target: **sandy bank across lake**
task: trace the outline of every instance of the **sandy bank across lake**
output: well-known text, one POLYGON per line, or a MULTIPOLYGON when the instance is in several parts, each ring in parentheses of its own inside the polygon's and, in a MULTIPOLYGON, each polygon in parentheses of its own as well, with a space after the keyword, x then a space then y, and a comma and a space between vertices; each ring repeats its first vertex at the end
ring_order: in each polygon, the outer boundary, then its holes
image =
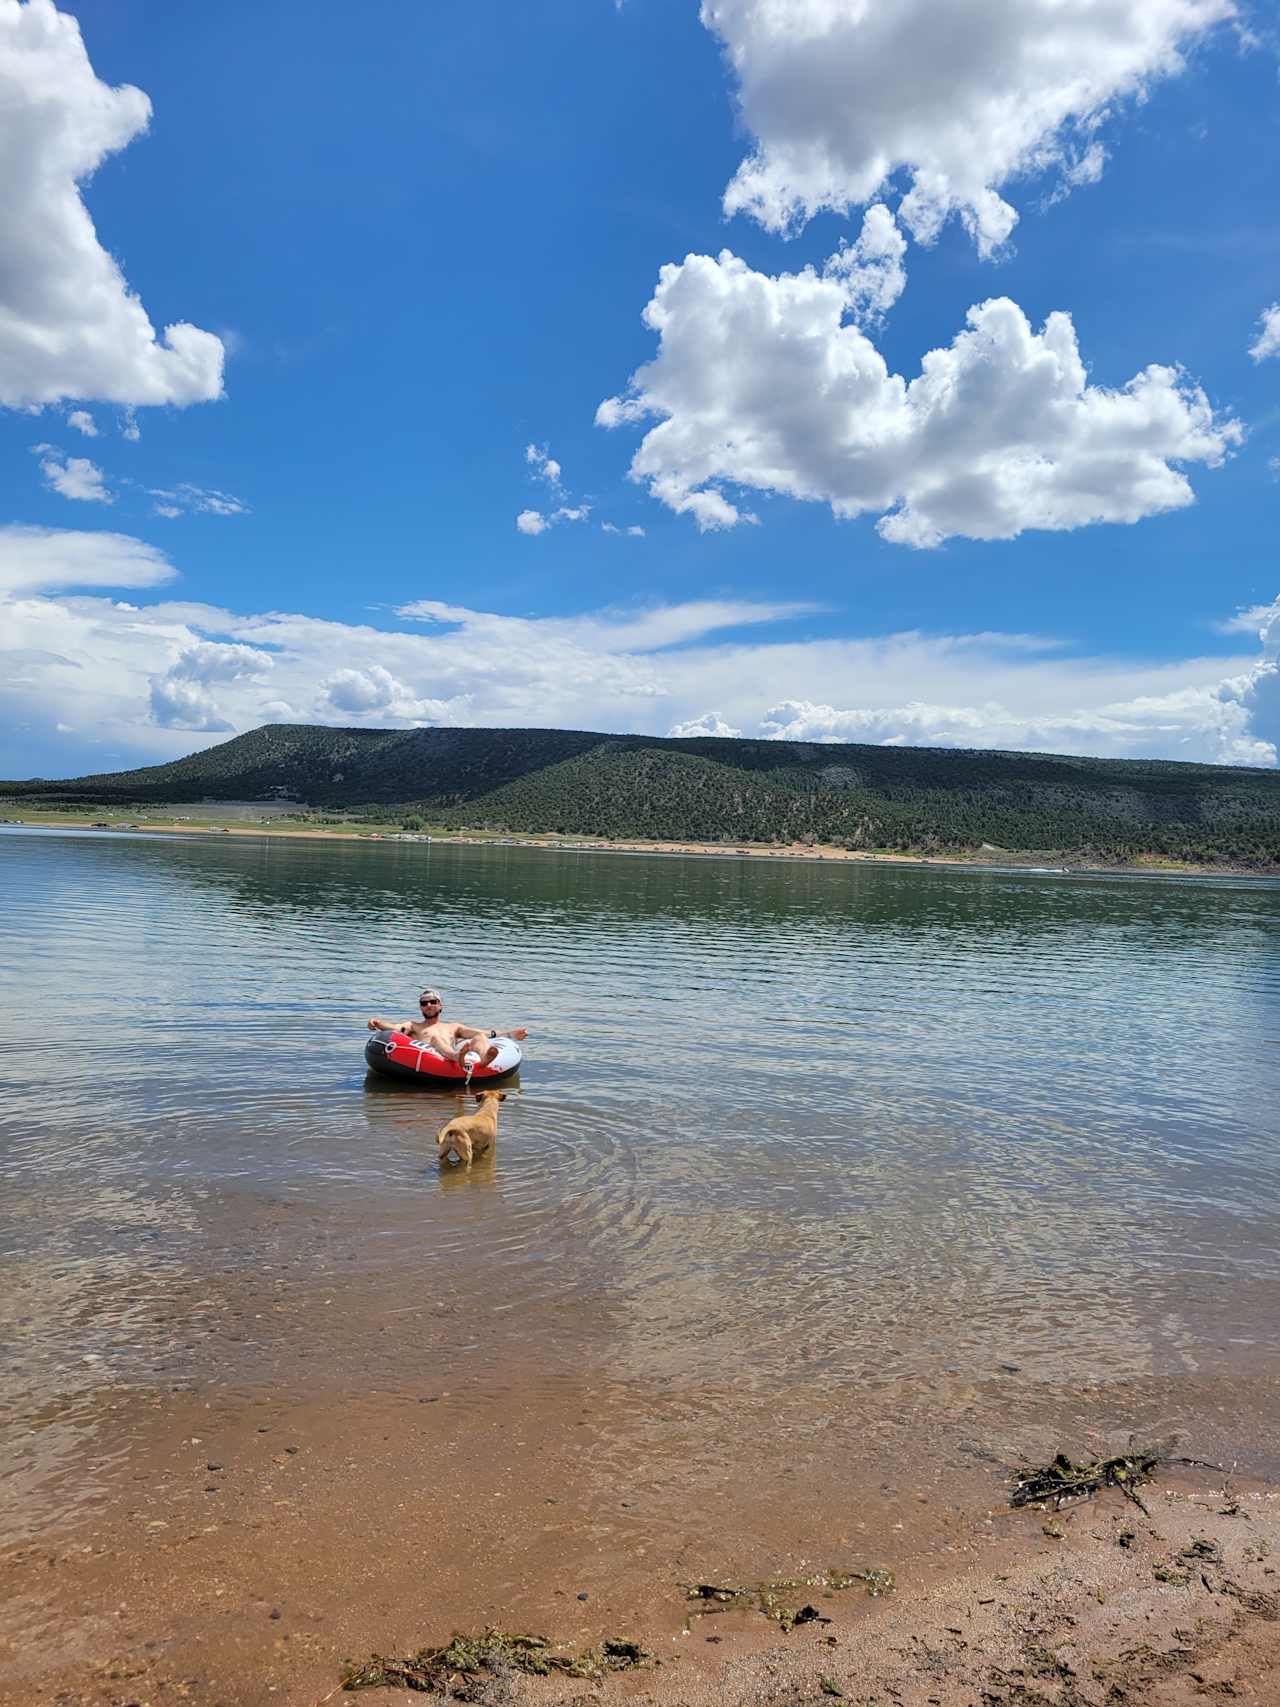
POLYGON ((455 831, 406 832, 391 825, 381 827, 360 825, 312 827, 280 824, 281 812, 261 821, 246 821, 246 809, 263 803, 241 803, 236 817, 220 823, 205 809, 194 817, 173 811, 162 816, 39 814, 19 814, 2 821, 39 827, 319 841, 526 848, 551 851, 753 859, 774 862, 882 864, 1050 875, 1088 874, 1142 876, 1160 875, 1277 877, 1280 869, 1261 871, 1224 865, 1204 866, 1152 857, 1127 864, 1092 862, 1055 850, 1016 853, 992 847, 969 854, 927 854, 856 849, 805 843, 781 845, 711 843, 677 839, 628 839, 455 831))

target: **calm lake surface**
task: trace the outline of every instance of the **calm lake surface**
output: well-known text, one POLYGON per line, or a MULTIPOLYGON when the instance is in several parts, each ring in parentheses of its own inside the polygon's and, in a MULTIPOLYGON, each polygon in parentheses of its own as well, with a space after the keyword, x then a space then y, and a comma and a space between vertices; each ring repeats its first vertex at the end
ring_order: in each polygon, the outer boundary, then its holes
MULTIPOLYGON (((1058 1399, 1110 1383, 1205 1385, 1268 1374, 1280 1340, 1280 885, 1255 881, 1109 878, 393 844, 0 830, 0 1300, 5 1428, 19 1491, 4 1536, 28 1531, 68 1498, 68 1435, 44 1427, 127 1389, 419 1391, 425 1367, 477 1396, 572 1373, 672 1396, 661 1416, 647 1403, 608 1445, 615 1454, 688 1456, 749 1402, 797 1449, 836 1411, 874 1453, 906 1426, 1015 1444, 1011 1410, 1050 1416, 1058 1399), (465 1175, 437 1167, 432 1134, 458 1098, 366 1080, 362 1052, 370 1013, 408 1017, 423 982, 441 986, 450 1018, 531 1029, 521 1083, 503 1107, 497 1158, 465 1175), (239 1301, 215 1334, 192 1324, 226 1298, 239 1301)), ((1264 1425, 1232 1404, 1207 1442, 1271 1473, 1280 1466, 1264 1425)))

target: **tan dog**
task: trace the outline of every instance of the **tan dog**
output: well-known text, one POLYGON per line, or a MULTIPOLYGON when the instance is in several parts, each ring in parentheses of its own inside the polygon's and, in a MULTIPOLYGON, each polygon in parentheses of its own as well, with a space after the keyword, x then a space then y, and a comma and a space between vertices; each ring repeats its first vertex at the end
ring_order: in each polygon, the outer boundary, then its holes
POLYGON ((474 1114, 455 1116, 440 1129, 437 1138, 439 1160, 443 1162, 451 1152, 469 1168, 474 1157, 489 1149, 496 1139, 498 1116, 498 1104, 505 1099, 506 1093, 502 1091, 482 1090, 477 1093, 479 1107, 474 1114))

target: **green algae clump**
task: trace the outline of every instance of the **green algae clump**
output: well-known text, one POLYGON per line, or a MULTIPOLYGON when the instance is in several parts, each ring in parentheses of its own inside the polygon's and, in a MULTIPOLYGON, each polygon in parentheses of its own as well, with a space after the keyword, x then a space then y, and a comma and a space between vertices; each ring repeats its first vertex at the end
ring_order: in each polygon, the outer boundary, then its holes
POLYGON ((362 1665, 347 1665, 339 1680, 343 1690, 390 1687, 429 1693, 446 1693, 452 1679, 487 1675, 500 1677, 514 1671, 537 1676, 560 1675, 597 1680, 611 1673, 639 1667, 652 1657, 640 1644, 621 1638, 610 1638, 576 1656, 557 1652, 547 1637, 512 1633, 490 1628, 477 1635, 455 1634, 445 1647, 422 1648, 405 1660, 374 1655, 362 1665))

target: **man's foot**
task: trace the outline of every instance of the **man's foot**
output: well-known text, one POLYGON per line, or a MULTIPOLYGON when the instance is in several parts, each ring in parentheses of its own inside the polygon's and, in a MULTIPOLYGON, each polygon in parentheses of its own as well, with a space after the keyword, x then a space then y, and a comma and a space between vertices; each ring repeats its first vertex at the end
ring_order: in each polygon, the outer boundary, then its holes
POLYGON ((489 1066, 496 1058, 499 1052, 499 1046, 494 1042, 489 1042, 478 1063, 476 1068, 483 1068, 489 1066))

